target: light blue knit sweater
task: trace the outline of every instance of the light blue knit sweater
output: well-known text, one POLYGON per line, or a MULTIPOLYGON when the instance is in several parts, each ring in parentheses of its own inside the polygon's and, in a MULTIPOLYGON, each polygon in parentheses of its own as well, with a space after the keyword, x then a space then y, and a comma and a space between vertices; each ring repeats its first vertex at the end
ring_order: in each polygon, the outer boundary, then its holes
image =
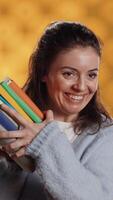
POLYGON ((90 128, 75 139, 75 141, 71 144, 68 140, 65 134, 61 133, 60 129, 55 121, 53 121, 46 126, 27 148, 27 154, 30 154, 36 161, 36 171, 33 173, 28 173, 18 169, 13 171, 11 167, 7 169, 3 168, 0 162, 0 200, 45 200, 49 199, 58 200, 113 200, 113 125, 105 128, 101 128, 99 132, 93 135, 88 134, 93 132, 91 128, 90 128))
MULTIPOLYGON (((90 135, 91 131, 89 128, 85 133, 77 137, 73 144, 70 144, 66 136, 60 132, 56 122, 54 121, 47 125, 33 141, 27 149, 27 154, 29 154, 36 159, 36 169, 37 173, 41 178, 46 191, 49 197, 46 199, 65 200, 113 200, 113 126, 109 126, 105 128, 101 128, 97 134, 90 135)), ((37 198, 38 200, 38 193, 37 198)))

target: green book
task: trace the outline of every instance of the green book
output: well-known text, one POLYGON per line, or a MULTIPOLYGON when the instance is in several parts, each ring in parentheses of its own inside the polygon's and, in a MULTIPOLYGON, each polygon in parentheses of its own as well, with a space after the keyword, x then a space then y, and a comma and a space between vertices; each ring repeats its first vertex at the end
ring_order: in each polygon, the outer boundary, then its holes
POLYGON ((0 83, 1 85, 7 92, 17 103, 28 115, 34 122, 39 123, 42 121, 34 112, 20 97, 8 86, 7 81, 6 79, 5 81, 4 81, 0 83))

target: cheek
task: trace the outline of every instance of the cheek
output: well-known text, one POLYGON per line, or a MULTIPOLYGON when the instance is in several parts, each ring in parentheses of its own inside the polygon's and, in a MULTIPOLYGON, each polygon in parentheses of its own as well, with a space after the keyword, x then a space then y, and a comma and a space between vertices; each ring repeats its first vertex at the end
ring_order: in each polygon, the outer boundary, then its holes
POLYGON ((97 91, 98 87, 98 81, 96 81, 91 84, 90 85, 90 89, 91 93, 95 93, 97 91))
POLYGON ((47 83, 47 85, 48 89, 53 91, 54 92, 62 90, 66 90, 65 89, 67 86, 66 80, 65 82, 61 77, 55 77, 57 78, 53 79, 47 83))
POLYGON ((51 80, 47 82, 46 83, 48 93, 50 96, 54 96, 54 94, 60 91, 62 87, 62 85, 59 81, 55 80, 51 80))

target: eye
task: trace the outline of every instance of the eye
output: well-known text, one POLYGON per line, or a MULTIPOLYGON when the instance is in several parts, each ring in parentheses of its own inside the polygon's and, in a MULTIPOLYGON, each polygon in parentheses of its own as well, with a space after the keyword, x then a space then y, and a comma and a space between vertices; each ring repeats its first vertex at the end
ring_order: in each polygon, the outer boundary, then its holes
POLYGON ((97 77, 97 73, 92 73, 90 75, 89 73, 89 77, 92 79, 95 79, 97 77))
POLYGON ((74 72, 70 71, 66 71, 62 73, 64 77, 64 78, 69 79, 74 78, 78 75, 74 72))
POLYGON ((62 74, 66 77, 73 76, 73 73, 71 72, 65 72, 62 74))

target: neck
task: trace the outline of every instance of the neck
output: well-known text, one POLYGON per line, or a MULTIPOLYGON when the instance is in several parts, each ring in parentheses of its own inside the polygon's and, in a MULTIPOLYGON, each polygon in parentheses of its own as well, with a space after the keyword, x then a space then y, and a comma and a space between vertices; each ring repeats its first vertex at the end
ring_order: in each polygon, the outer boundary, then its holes
POLYGON ((60 108, 55 108, 52 104, 50 105, 51 104, 47 105, 47 109, 48 109, 52 110, 54 115, 54 119, 58 121, 68 122, 72 122, 76 120, 78 117, 78 113, 71 114, 69 113, 64 112, 60 110, 58 109, 60 108))
POLYGON ((54 115, 54 119, 60 121, 68 122, 72 122, 77 119, 78 115, 78 114, 69 115, 63 114, 60 113, 60 114, 54 111, 53 110, 54 115))

